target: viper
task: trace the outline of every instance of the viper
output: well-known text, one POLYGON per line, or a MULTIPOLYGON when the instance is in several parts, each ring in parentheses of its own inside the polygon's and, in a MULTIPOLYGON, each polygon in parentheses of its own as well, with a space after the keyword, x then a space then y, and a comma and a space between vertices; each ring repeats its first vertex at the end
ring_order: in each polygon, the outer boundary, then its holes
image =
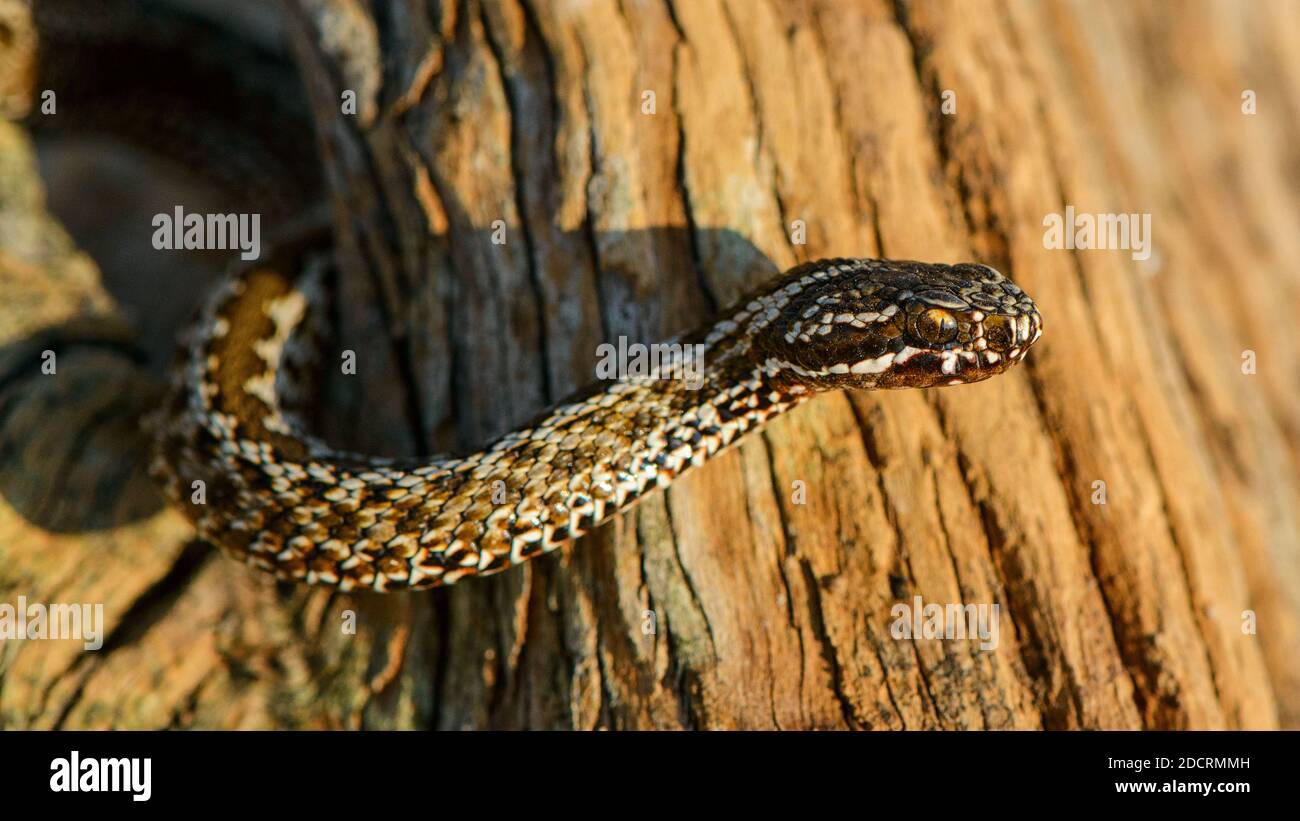
POLYGON ((645 375, 596 383, 472 454, 418 459, 377 458, 338 450, 311 433, 301 410, 310 399, 314 374, 331 365, 326 305, 331 288, 323 272, 329 247, 316 237, 282 244, 263 259, 235 271, 217 286, 183 336, 166 398, 147 421, 155 446, 150 468, 168 498, 192 519, 199 535, 248 563, 282 578, 351 589, 429 588, 499 571, 549 552, 602 524, 779 416, 827 391, 944 387, 981 381, 1013 367, 1042 335, 1043 321, 1032 300, 1013 282, 987 265, 871 259, 830 259, 802 264, 753 292, 703 326, 670 341, 670 349, 700 352, 688 380, 670 359, 645 375))
POLYGON ((695 378, 682 378, 671 362, 646 375, 598 383, 472 455, 410 460, 372 458, 338 451, 310 434, 286 396, 302 398, 301 378, 326 361, 312 341, 318 334, 295 335, 326 297, 318 269, 291 253, 269 264, 253 265, 221 285, 192 327, 166 403, 153 420, 158 447, 152 468, 170 498, 195 520, 199 534, 253 565, 285 578, 352 589, 426 588, 498 571, 548 552, 585 533, 778 416, 822 392, 840 389, 926 388, 981 381, 1018 362, 1042 333, 1042 320, 1031 298, 990 266, 865 259, 831 259, 798 266, 704 326, 673 341, 670 347, 702 351, 695 378))

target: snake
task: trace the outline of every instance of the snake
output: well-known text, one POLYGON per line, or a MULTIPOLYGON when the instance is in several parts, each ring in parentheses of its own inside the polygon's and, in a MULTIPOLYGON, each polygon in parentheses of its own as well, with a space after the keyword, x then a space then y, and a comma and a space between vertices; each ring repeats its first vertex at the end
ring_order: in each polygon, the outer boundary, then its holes
POLYGON ((1043 320, 1033 300, 1010 279, 986 264, 838 257, 802 263, 761 285, 703 325, 658 344, 667 353, 644 372, 600 379, 474 453, 413 458, 376 457, 337 449, 313 433, 305 415, 319 370, 330 366, 328 236, 318 231, 275 245, 263 258, 235 268, 210 292, 183 333, 164 397, 144 422, 153 442, 149 468, 168 500, 193 522, 198 536, 251 566, 287 580, 351 590, 427 589, 498 572, 559 549, 708 461, 785 413, 827 392, 946 387, 983 381, 1017 364, 1042 334, 1043 320))
POLYGON ((699 351, 700 360, 690 370, 668 355, 643 375, 601 380, 473 454, 415 459, 375 458, 336 450, 309 432, 299 411, 305 377, 325 361, 313 332, 298 334, 327 298, 320 271, 289 250, 279 259, 249 266, 217 287, 190 329, 164 405, 152 420, 158 445, 151 466, 170 500, 190 515, 200 536, 255 567, 294 581, 376 591, 441 586, 471 576, 495 573, 550 552, 597 527, 779 416, 825 391, 945 387, 985 380, 1018 363, 1042 333, 1042 318, 1031 298, 990 266, 873 259, 828 259, 796 266, 702 327, 662 344, 669 351, 699 351))

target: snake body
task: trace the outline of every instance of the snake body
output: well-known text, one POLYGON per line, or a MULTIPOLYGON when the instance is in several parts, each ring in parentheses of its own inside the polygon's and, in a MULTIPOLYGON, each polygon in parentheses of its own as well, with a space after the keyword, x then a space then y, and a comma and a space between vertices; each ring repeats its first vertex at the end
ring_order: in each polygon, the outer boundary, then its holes
POLYGON ((692 381, 661 373, 600 383, 553 408, 533 424, 510 432, 475 454, 419 460, 380 459, 339 452, 309 434, 286 398, 301 392, 302 377, 326 361, 313 342, 320 334, 294 334, 318 310, 325 293, 319 277, 293 253, 249 267, 220 286, 190 331, 166 404, 153 420, 158 447, 151 467, 169 497, 192 517, 200 535, 254 566, 289 579, 353 589, 427 588, 500 571, 555 549, 635 504, 646 492, 668 484, 765 423, 824 390, 947 386, 986 379, 1016 363, 1042 332, 1041 317, 1027 294, 990 267, 863 259, 830 259, 798 266, 705 326, 673 341, 672 345, 702 345, 702 380, 692 381))

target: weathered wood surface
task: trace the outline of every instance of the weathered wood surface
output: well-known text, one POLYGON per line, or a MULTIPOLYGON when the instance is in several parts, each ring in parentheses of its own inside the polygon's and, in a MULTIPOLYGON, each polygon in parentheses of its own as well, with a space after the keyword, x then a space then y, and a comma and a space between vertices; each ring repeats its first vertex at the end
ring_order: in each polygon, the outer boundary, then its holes
POLYGON ((794 412, 559 556, 433 594, 369 596, 285 588, 187 541, 187 525, 131 484, 130 427, 115 422, 148 391, 112 392, 110 378, 144 380, 128 349, 92 327, 50 378, 35 370, 46 330, 112 307, 88 264, 44 212, 26 140, 6 125, 0 144, 0 600, 103 601, 111 630, 104 650, 83 654, 75 642, 0 643, 0 726, 1120 728, 1300 726, 1300 402, 1297 398, 1300 220, 1300 69, 1297 3, 883 2, 873 0, 367 3, 350 0, 290 0, 284 25, 319 127, 339 238, 342 344, 359 352, 359 374, 330 384, 327 430, 340 443, 385 454, 471 447, 529 417, 589 378, 601 340, 654 341, 693 324, 778 268, 832 254, 985 261, 1015 278, 1040 304, 1046 334, 1020 368, 985 384, 933 391, 826 396, 794 412), (1044 249, 1043 217, 1070 204, 1082 212, 1150 212, 1156 253, 1145 263, 1124 252, 1044 249), (1000 646, 891 638, 891 606, 919 595, 928 603, 999 603, 1000 646), (340 94, 357 92, 357 115, 341 113, 340 94), (1256 352, 1258 373, 1242 373, 1244 350, 1256 352), (1257 94, 1258 113, 1242 113, 1243 91, 1257 94), (790 240, 794 220, 806 225, 806 245, 790 240), (357 634, 342 631, 345 610, 357 613, 357 634), (1257 614, 1257 633, 1242 632, 1245 610, 1257 614))

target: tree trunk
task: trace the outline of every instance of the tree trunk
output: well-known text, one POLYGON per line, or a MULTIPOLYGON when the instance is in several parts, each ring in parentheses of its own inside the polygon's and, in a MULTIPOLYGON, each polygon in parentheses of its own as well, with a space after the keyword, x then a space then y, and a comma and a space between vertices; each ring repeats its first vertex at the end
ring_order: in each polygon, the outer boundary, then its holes
MULTIPOLYGON (((74 641, 0 644, 0 725, 13 726, 704 728, 1196 728, 1300 726, 1300 403, 1297 399, 1300 225, 1300 64, 1295 3, 889 2, 870 0, 616 2, 287 0, 283 22, 317 127, 339 246, 341 347, 357 351, 358 373, 328 385, 328 437, 350 448, 388 454, 465 450, 521 423, 591 378, 600 342, 654 342, 692 326, 785 267, 829 255, 988 262, 1035 297, 1046 332, 1021 366, 989 382, 949 389, 826 395, 806 404, 555 557, 430 594, 346 595, 281 586, 192 543, 178 513, 145 510, 103 529, 62 532, 32 513, 83 499, 13 500, 70 491, 31 472, 41 419, 30 393, 44 337, 26 327, 0 338, 0 420, 8 447, 0 451, 0 600, 103 601, 111 632, 102 651, 84 654, 74 641), (1047 248, 1045 217, 1074 212, 1150 214, 1152 252, 1047 248), (997 643, 898 637, 898 610, 921 604, 999 606, 997 643)), ((85 461, 109 429, 91 406, 71 428, 85 461)), ((6 248, 0 259, 6 302, 21 267, 54 269, 6 248)), ((0 157, 24 181, 34 173, 16 134, 0 157)))

